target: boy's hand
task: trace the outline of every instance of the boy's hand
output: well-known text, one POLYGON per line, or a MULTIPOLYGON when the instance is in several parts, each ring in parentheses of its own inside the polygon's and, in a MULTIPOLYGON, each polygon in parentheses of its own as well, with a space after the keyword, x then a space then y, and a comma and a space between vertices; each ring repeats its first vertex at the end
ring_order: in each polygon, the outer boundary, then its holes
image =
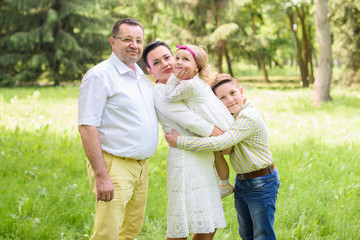
POLYGON ((176 142, 177 144, 177 139, 179 135, 178 134, 173 128, 172 130, 172 134, 168 133, 165 134, 166 141, 168 142, 170 146, 175 148, 177 147, 176 142))
POLYGON ((220 129, 218 127, 214 126, 214 128, 210 135, 211 136, 218 136, 223 134, 224 132, 220 129))
POLYGON ((222 154, 224 155, 228 155, 232 152, 234 147, 232 147, 222 150, 222 154))

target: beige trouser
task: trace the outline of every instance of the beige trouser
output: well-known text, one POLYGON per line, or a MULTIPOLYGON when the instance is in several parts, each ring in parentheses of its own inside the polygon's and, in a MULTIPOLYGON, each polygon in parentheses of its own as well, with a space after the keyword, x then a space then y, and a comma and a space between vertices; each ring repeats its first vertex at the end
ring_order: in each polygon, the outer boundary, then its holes
MULTIPOLYGON (((129 158, 117 157, 103 152, 104 158, 110 177, 113 182, 115 194, 114 198, 111 202, 96 201, 95 206, 95 216, 94 233, 90 240, 133 240, 140 232, 144 219, 147 196, 148 184, 148 160, 137 160, 129 158)), ((94 173, 90 162, 88 161, 87 165, 90 187, 94 195, 96 196, 96 186, 94 173)))

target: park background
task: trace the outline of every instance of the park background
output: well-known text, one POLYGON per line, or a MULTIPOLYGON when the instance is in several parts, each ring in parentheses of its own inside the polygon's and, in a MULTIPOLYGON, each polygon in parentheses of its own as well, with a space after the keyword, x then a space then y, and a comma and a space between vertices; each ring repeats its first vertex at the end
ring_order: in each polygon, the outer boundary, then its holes
MULTIPOLYGON (((216 0, 176 0, 172 1, 150 0, 117 1, 53 0, 1 0, 0 5, 0 114, 0 239, 88 239, 93 229, 94 199, 90 192, 86 172, 86 159, 77 130, 77 97, 80 80, 87 70, 110 55, 111 49, 108 41, 113 23, 119 18, 132 17, 143 23, 145 30, 145 44, 154 40, 166 41, 175 51, 175 44, 200 44, 206 46, 213 69, 218 72, 231 73, 244 87, 246 97, 256 104, 267 122, 274 161, 279 170, 281 183, 277 204, 275 230, 279 239, 360 239, 360 74, 360 2, 353 0, 314 1, 216 0)), ((150 181, 148 202, 144 224, 138 239, 166 239, 166 164, 167 146, 161 131, 158 149, 150 159, 150 181)), ((218 230, 215 239, 239 239, 233 197, 226 197, 223 202, 228 227, 218 230)), ((231 172, 232 182, 236 176, 231 172)))

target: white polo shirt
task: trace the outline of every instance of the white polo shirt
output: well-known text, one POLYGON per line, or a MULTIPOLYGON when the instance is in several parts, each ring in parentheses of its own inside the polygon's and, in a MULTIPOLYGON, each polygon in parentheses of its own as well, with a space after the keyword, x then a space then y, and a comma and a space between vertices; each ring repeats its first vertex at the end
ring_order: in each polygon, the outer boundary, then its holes
POLYGON ((102 150, 116 156, 140 159, 148 158, 155 152, 158 141, 158 125, 154 106, 153 93, 153 85, 146 77, 143 72, 136 63, 135 68, 136 74, 127 66, 112 52, 110 58, 100 63, 92 68, 86 73, 81 82, 78 103, 78 124, 94 126, 98 128, 102 150))

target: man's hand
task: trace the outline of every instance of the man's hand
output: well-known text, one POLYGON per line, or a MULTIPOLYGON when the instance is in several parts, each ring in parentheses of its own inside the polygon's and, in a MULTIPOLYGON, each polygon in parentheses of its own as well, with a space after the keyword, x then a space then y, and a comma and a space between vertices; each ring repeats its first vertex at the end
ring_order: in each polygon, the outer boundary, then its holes
POLYGON ((112 200, 114 197, 114 187, 110 177, 107 173, 106 175, 96 177, 96 182, 97 196, 97 200, 100 201, 108 202, 112 200))
POLYGON ((170 146, 176 148, 177 146, 177 139, 179 135, 178 134, 173 128, 172 130, 172 134, 167 133, 166 132, 165 137, 170 146))
POLYGON ((80 125, 78 128, 81 136, 84 150, 86 154, 93 169, 95 177, 97 193, 97 200, 106 201, 111 201, 114 197, 114 189, 113 184, 110 178, 103 156, 100 141, 99 135, 97 127, 88 125, 80 125))

